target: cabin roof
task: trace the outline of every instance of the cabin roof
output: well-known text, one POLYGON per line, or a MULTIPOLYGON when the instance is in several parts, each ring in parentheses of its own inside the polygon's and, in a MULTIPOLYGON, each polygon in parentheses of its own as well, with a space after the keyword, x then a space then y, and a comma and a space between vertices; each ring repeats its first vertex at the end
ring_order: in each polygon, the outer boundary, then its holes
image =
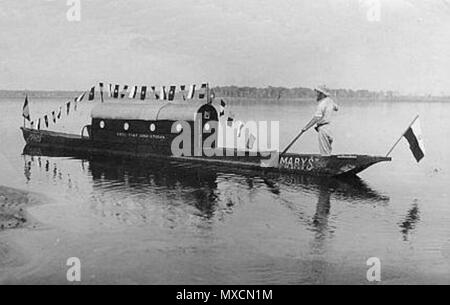
POLYGON ((91 117, 95 119, 129 120, 134 120, 155 121, 160 120, 183 121, 191 121, 195 120, 196 115, 201 106, 205 105, 205 99, 200 100, 192 99, 193 100, 181 101, 141 101, 125 102, 127 101, 101 103, 94 107, 91 113, 91 117))

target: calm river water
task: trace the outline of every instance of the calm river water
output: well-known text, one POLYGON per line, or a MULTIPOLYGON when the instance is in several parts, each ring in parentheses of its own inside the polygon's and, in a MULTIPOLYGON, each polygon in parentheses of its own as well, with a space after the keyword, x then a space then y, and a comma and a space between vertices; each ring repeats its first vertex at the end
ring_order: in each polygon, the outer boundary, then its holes
MULTIPOLYGON (((31 204, 26 209, 31 223, 22 228, 0 231, 0 283, 66 283, 67 258, 78 257, 82 265, 82 283, 213 284, 310 284, 337 283, 366 284, 367 260, 377 256, 381 262, 381 283, 450 283, 450 103, 430 102, 340 102, 341 108, 334 122, 335 153, 354 153, 384 155, 416 115, 420 115, 426 147, 426 157, 419 165, 415 162, 405 140, 392 153, 393 161, 375 166, 360 174, 360 179, 349 181, 290 176, 259 176, 255 173, 210 167, 171 163, 136 164, 132 161, 98 158, 83 159, 59 157, 22 156, 24 141, 20 132, 22 99, 2 99, 0 103, 1 118, 0 184, 40 196, 39 202, 31 204)), ((230 104, 231 111, 241 120, 280 120, 280 145, 285 146, 310 118, 315 108, 315 102, 282 102, 277 104, 236 101, 230 104)), ((91 104, 83 103, 75 114, 60 121, 56 129, 79 133, 83 124, 87 123, 91 104)), ((36 117, 64 105, 64 101, 31 99, 31 115, 36 117)), ((316 135, 313 129, 291 149, 296 152, 318 152, 316 135)))

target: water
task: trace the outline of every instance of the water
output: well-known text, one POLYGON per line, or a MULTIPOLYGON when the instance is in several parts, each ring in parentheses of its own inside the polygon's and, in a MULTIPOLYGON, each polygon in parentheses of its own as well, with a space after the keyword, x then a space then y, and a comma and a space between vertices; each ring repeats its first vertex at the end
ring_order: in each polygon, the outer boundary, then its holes
MULTIPOLYGON (((450 283, 450 160, 449 147, 450 125, 445 122, 450 115, 450 103, 426 102, 361 102, 339 101, 341 109, 334 123, 335 153, 385 154, 416 115, 420 114, 427 151, 423 162, 416 164, 404 140, 392 154, 393 162, 377 165, 360 174, 361 179, 349 181, 280 175, 264 176, 257 172, 233 171, 222 168, 157 161, 149 164, 138 164, 132 160, 96 158, 44 157, 22 156, 24 142, 20 133, 22 100, 0 100, 1 120, 0 183, 42 197, 39 204, 28 204, 27 211, 32 224, 23 228, 0 231, 0 283, 66 283, 66 259, 77 256, 82 262, 82 283, 215 284, 263 284, 366 283, 367 259, 377 256, 381 261, 382 283, 450 283)), ((278 105, 248 101, 236 101, 230 104, 231 111, 241 120, 280 120, 280 144, 284 147, 314 112, 314 102, 284 102, 278 105)), ((91 104, 82 104, 76 114, 62 120, 57 129, 78 133, 87 122, 91 104)), ((35 100, 31 101, 31 114, 37 116, 65 104, 59 100, 35 100)), ((291 149, 297 152, 318 152, 316 134, 312 130, 291 149)))

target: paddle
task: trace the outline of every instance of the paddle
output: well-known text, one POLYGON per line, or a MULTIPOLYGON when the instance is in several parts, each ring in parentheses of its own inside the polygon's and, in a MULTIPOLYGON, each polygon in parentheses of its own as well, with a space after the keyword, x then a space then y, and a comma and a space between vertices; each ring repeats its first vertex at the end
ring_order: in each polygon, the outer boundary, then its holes
POLYGON ((292 145, 306 132, 302 130, 290 143, 283 151, 280 155, 280 157, 287 153, 287 152, 292 146, 292 145))

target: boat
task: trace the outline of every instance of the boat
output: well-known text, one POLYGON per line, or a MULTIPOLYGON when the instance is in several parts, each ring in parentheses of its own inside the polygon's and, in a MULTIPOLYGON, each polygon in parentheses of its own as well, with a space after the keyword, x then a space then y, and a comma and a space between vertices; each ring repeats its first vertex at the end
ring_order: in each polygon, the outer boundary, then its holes
POLYGON ((205 98, 195 98, 190 100, 154 101, 113 101, 103 102, 94 107, 91 114, 91 124, 84 126, 79 135, 21 127, 27 150, 41 147, 65 152, 82 153, 95 156, 124 156, 144 160, 170 160, 217 165, 234 168, 258 169, 268 172, 278 172, 304 175, 329 176, 356 175, 371 166, 380 162, 391 161, 390 157, 348 154, 325 156, 314 154, 280 153, 276 151, 259 151, 248 146, 230 147, 221 145, 220 132, 212 133, 213 129, 220 129, 222 118, 218 106, 209 97, 205 98), (174 153, 174 142, 185 134, 193 145, 177 144, 179 153, 174 153), (205 146, 206 140, 211 145, 205 146))

